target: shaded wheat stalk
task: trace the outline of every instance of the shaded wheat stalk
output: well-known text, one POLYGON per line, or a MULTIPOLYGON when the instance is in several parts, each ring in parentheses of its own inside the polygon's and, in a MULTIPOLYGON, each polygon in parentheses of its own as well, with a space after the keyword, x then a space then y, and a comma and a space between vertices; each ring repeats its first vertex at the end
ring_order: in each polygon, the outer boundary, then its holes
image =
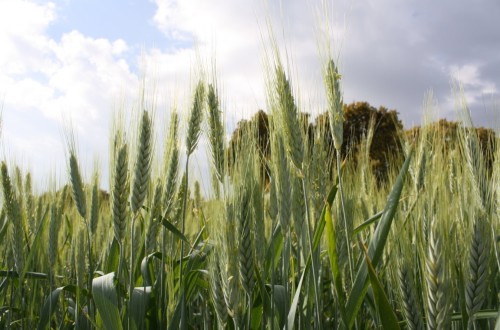
POLYGON ((427 329, 445 329, 448 324, 448 308, 447 290, 445 280, 445 267, 443 259, 443 253, 441 245, 441 238, 432 229, 429 236, 428 256, 426 262, 426 274, 428 302, 427 311, 427 329))
MULTIPOLYGON (((189 158, 196 148, 201 132, 201 124, 203 117, 203 102, 205 95, 204 96, 205 91, 203 82, 199 81, 196 87, 193 104, 188 122, 188 130, 186 138, 186 149, 187 155, 185 167, 186 192, 183 197, 182 216, 182 225, 181 232, 184 236, 185 230, 185 224, 187 204, 187 188, 189 183, 188 178, 189 180, 189 158)), ((186 318, 185 314, 186 308, 186 301, 184 287, 181 294, 181 315, 180 328, 185 330, 186 324, 186 318)), ((180 281, 182 287, 183 285, 183 265, 184 241, 181 241, 180 263, 180 281)))
POLYGON ((17 198, 14 192, 11 180, 5 162, 2 162, 1 166, 2 184, 6 212, 8 221, 10 221, 12 230, 11 243, 16 270, 21 278, 23 277, 24 263, 24 238, 20 206, 17 198))
POLYGON ((224 298, 224 294, 222 286, 220 266, 216 261, 212 260, 211 265, 212 269, 210 273, 210 281, 211 285, 210 288, 211 296, 214 307, 217 317, 219 324, 219 329, 225 329, 227 324, 228 316, 228 312, 226 304, 224 298))
POLYGON ((115 155, 112 192, 112 212, 113 226, 115 237, 119 244, 122 245, 124 241, 127 222, 127 202, 129 189, 128 188, 128 151, 127 144, 124 144, 119 147, 117 154, 115 155))
POLYGON ((402 298, 404 314, 407 322, 408 328, 414 330, 420 330, 425 328, 421 315, 419 307, 414 283, 412 275, 410 270, 406 263, 403 261, 400 266, 398 270, 398 277, 402 298))
POLYGON ((132 297, 135 285, 135 256, 136 252, 135 231, 135 221, 140 215, 140 209, 144 202, 148 188, 150 179, 152 155, 152 133, 151 120, 147 111, 143 111, 140 124, 139 131, 138 151, 137 150, 131 196, 131 208, 133 215, 131 226, 130 262, 129 297, 129 314, 128 323, 130 328, 132 321, 131 313, 132 309, 132 297))
MULTIPOLYGON (((96 174, 93 181, 94 181, 92 188, 91 196, 90 217, 90 230, 93 238, 95 235, 97 231, 97 228, 99 216, 99 210, 100 204, 99 195, 99 183, 97 175, 96 174)), ((94 237, 93 241, 95 240, 94 237)))
POLYGON ((239 233, 239 265, 240 279, 243 287, 249 297, 251 296, 255 282, 254 281, 254 263, 252 242, 251 233, 251 193, 248 186, 242 188, 241 196, 238 201, 239 210, 238 211, 239 233))
POLYGON ((490 248, 488 247, 489 235, 484 231, 488 226, 484 218, 477 218, 474 224, 473 233, 469 255, 469 275, 466 284, 466 288, 465 292, 467 313, 469 317, 468 328, 473 330, 475 321, 474 318, 475 314, 479 311, 486 298, 485 296, 488 285, 488 269, 490 248))
POLYGON ((77 207, 77 209, 82 218, 85 219, 86 217, 86 199, 81 176, 76 156, 73 150, 70 153, 69 165, 70 169, 70 179, 72 187, 73 198, 77 207))
MULTIPOLYGON (((208 102, 208 119, 209 129, 208 134, 213 165, 215 170, 215 175, 218 181, 222 184, 224 176, 224 129, 221 116, 221 112, 216 88, 211 83, 208 87, 207 104, 208 102)), ((216 188, 214 189, 218 190, 218 186, 213 188, 216 188)))
POLYGON ((134 168, 134 173, 131 198, 131 209, 134 214, 136 214, 142 206, 144 202, 148 188, 150 178, 153 143, 152 142, 152 131, 151 120, 147 111, 143 111, 139 131, 139 140, 136 160, 134 168))

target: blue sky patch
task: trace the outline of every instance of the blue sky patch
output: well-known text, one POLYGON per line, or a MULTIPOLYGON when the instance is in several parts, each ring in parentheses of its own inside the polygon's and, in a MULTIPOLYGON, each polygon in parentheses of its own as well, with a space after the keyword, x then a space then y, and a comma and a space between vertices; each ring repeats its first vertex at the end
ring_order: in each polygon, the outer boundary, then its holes
POLYGON ((154 26, 153 18, 156 8, 155 4, 149 1, 139 0, 114 1, 112 0, 69 0, 67 1, 57 1, 57 20, 51 24, 47 32, 49 36, 59 41, 62 35, 73 30, 77 30, 87 36, 94 38, 105 38, 111 41, 122 39, 132 48, 147 48, 154 47, 162 49, 168 48, 166 37, 154 26))

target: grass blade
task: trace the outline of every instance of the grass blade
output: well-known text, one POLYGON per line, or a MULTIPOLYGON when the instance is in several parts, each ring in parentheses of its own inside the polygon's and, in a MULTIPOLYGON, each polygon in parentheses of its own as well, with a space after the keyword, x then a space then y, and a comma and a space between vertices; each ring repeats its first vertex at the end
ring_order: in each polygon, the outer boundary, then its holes
POLYGON ((397 318, 384 290, 382 285, 379 280, 374 267, 365 249, 364 251, 365 255, 365 259, 369 274, 370 281, 375 299, 376 308, 378 312, 382 325, 383 329, 400 329, 397 318))
POLYGON ((310 267, 311 263, 311 258, 309 255, 306 265, 302 274, 295 293, 290 309, 288 316, 287 323, 288 321, 288 329, 293 330, 295 321, 296 312, 298 305, 301 289, 305 276, 307 273, 310 267))
MULTIPOLYGON (((411 151, 403 165, 399 173, 394 186, 390 194, 381 219, 369 244, 368 255, 372 261, 375 268, 382 256, 383 251, 399 201, 404 184, 407 171, 414 151, 411 151)), ((346 312, 349 322, 349 328, 352 328, 353 325, 366 293, 368 286, 368 268, 366 263, 361 263, 358 268, 356 278, 354 284, 347 301, 346 312)))
POLYGON ((131 324, 134 329, 145 329, 146 320, 145 319, 147 310, 148 310, 151 293, 151 286, 146 286, 144 287, 135 287, 133 291, 130 303, 130 307, 129 314, 133 322, 131 324))
POLYGON ((382 211, 377 213, 365 221, 354 229, 351 235, 352 238, 362 231, 381 218, 384 213, 384 211, 382 211))
MULTIPOLYGON (((286 318, 286 299, 287 293, 285 287, 281 285, 273 285, 273 293, 274 291, 273 297, 274 303, 278 312, 279 316, 279 324, 280 328, 283 328, 285 324, 286 318)), ((266 284, 266 288, 267 286, 269 293, 271 290, 271 286, 270 284, 266 284)))
POLYGON ((173 234, 183 241, 187 243, 189 243, 186 237, 170 222, 165 218, 163 218, 161 222, 163 226, 173 234))
POLYGON ((98 311, 106 329, 112 330, 119 330, 123 329, 118 306, 118 298, 115 285, 115 273, 110 273, 100 277, 94 278, 92 282, 92 291, 96 307, 98 311))
POLYGON ((52 291, 48 297, 47 297, 41 312, 40 317, 39 323, 37 327, 38 330, 46 329, 54 312, 56 309, 59 299, 60 294, 64 289, 64 287, 59 287, 52 291))

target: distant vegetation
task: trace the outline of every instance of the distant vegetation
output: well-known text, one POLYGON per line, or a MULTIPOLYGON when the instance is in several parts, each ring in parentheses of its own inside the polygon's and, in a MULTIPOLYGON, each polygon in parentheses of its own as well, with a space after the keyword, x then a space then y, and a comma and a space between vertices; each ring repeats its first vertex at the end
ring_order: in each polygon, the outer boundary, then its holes
MULTIPOLYGON (((389 167, 395 161, 401 161, 404 157, 403 143, 405 139, 417 140, 422 129, 419 125, 405 130, 396 110, 389 110, 382 106, 377 109, 366 102, 355 102, 343 105, 344 120, 343 125, 343 141, 341 153, 343 158, 349 158, 351 162, 356 162, 365 142, 370 144, 369 150, 370 168, 381 183, 388 178, 389 167)), ((265 165, 270 156, 271 150, 269 138, 270 122, 271 115, 260 109, 252 118, 239 121, 231 137, 229 150, 231 160, 236 157, 238 146, 242 138, 250 138, 244 132, 255 132, 258 143, 258 150, 265 165)), ((302 127, 307 144, 313 145, 315 136, 319 132, 323 139, 324 145, 329 156, 328 166, 332 167, 335 154, 332 135, 330 131, 328 113, 320 113, 311 123, 312 117, 306 113, 301 113, 299 118, 302 122, 302 127)), ((456 147, 457 137, 459 133, 460 123, 442 119, 437 122, 428 124, 426 128, 439 138, 447 142, 446 149, 451 150, 456 147)), ((494 129, 480 127, 475 129, 482 153, 488 168, 491 169, 494 161, 494 155, 491 151, 496 138, 494 129)), ((269 169, 266 173, 267 181, 269 169)))

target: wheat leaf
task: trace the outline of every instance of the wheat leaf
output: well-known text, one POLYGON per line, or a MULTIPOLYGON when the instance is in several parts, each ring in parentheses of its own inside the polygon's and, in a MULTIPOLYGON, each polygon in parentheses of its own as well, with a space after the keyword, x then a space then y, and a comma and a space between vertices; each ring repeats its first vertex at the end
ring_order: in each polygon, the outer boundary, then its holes
POLYGON ((106 329, 120 330, 123 329, 118 306, 118 298, 115 285, 115 273, 109 273, 93 279, 92 284, 92 291, 95 303, 98 311, 106 329))
MULTIPOLYGON (((372 261, 372 264, 376 267, 381 257, 399 201, 413 152, 412 150, 402 167, 390 194, 381 219, 369 244, 368 255, 372 261)), ((346 310, 347 317, 349 318, 349 328, 352 328, 357 315, 366 294, 368 286, 368 271, 366 263, 361 263, 358 268, 356 278, 354 284, 347 301, 346 310)))

